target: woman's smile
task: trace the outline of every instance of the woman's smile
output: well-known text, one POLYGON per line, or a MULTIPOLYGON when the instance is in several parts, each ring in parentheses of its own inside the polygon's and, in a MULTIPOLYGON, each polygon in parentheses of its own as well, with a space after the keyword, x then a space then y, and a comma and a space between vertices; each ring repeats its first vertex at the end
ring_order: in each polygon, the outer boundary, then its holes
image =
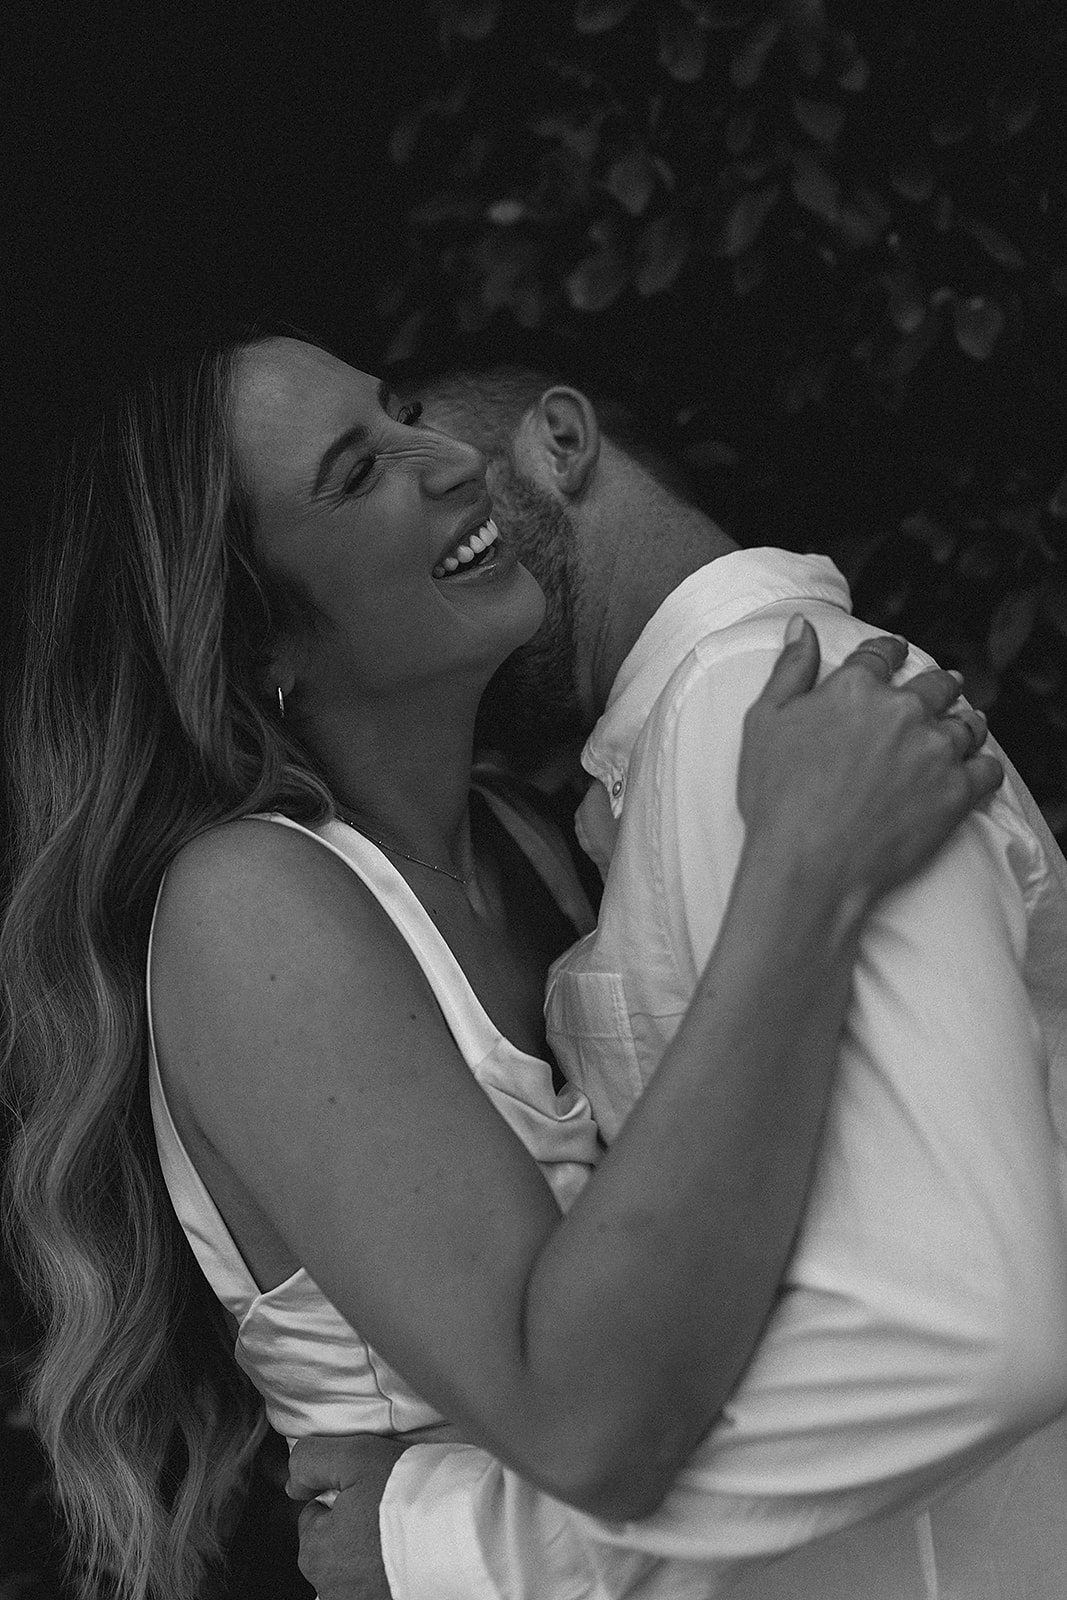
POLYGON ((323 690, 350 695, 357 685, 375 696, 474 666, 486 677, 541 624, 544 597, 499 533, 486 487, 484 458, 475 447, 419 422, 419 408, 400 406, 386 385, 312 345, 281 338, 245 351, 237 378, 234 407, 236 446, 257 512, 257 544, 266 565, 305 596, 325 626, 297 645, 305 696, 316 681, 323 690), (461 604, 442 609, 435 598, 444 593, 461 604))
POLYGON ((499 530, 490 515, 472 531, 461 533, 435 565, 432 574, 435 578, 442 579, 450 576, 461 570, 473 570, 493 561, 493 548, 499 540, 499 530))

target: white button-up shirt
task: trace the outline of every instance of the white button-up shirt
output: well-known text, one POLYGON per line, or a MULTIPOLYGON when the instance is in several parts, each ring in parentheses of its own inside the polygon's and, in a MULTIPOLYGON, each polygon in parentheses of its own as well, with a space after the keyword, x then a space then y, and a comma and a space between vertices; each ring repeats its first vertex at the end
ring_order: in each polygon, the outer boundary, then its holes
MULTIPOLYGON (((703 1600, 728 1589, 743 1600, 1055 1600, 1067 1590, 1067 1425, 1055 1419, 1067 1399, 1067 868, 1033 802, 1014 775, 913 883, 885 898, 866 931, 813 1193, 769 1326, 736 1393, 654 1517, 619 1526, 571 1512, 474 1448, 427 1444, 409 1450, 394 1469, 381 1509, 383 1552, 396 1600, 703 1600)), ((717 935, 744 834, 734 792, 744 713, 767 681, 789 616, 800 609, 813 621, 828 668, 874 630, 850 617, 847 588, 830 561, 772 551, 737 551, 698 571, 667 598, 627 658, 582 758, 594 781, 578 815, 579 838, 606 877, 598 927, 553 967, 546 1008, 550 1039, 563 1068, 588 1096, 607 1139, 616 1135, 672 1037, 717 935)), ((930 663, 912 650, 908 672, 930 663)))

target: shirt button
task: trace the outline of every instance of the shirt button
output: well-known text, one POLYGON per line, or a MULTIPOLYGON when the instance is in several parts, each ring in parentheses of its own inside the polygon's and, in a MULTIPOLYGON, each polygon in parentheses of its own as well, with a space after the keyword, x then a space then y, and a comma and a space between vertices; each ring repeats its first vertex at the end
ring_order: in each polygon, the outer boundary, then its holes
POLYGON ((617 798, 623 791, 624 784, 622 779, 618 779, 612 784, 611 791, 612 798, 617 798))

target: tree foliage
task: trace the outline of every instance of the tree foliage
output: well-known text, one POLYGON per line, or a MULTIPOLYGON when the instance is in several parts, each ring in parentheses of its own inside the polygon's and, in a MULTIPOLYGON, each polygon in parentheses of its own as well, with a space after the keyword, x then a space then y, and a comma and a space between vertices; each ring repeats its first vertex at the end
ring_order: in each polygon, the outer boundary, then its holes
POLYGON ((643 401, 693 473, 708 505, 742 541, 827 550, 851 578, 858 608, 964 670, 969 697, 987 710, 1059 830, 1067 827, 1067 442, 1060 421, 1067 340, 1067 175, 1061 148, 1067 30, 1056 5, 1005 3, 975 11, 952 3, 860 5, 856 0, 437 0, 426 8, 426 48, 437 58, 435 92, 406 108, 394 131, 390 154, 409 198, 405 249, 380 301, 394 359, 429 350, 448 334, 508 344, 543 336, 586 368, 591 358, 643 401))

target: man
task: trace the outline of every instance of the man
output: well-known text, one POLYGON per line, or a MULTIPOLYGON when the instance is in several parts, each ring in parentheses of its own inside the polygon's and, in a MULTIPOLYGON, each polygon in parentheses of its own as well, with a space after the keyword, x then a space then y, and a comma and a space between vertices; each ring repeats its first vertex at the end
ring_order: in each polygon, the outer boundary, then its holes
MULTIPOLYGON (((1063 1351, 1020 1348, 1017 1369, 994 1333, 993 1368, 973 1359, 987 1324, 1011 1309, 1011 1257, 1048 1185, 1064 1193, 1067 1133, 1067 869, 1032 800, 1010 769, 1004 792, 871 924, 813 1192, 780 1298, 757 1353, 722 1418, 660 1510, 644 1523, 615 1529, 563 1509, 471 1447, 373 1442, 354 1454, 298 1446, 293 1480, 306 1491, 363 1480, 334 1513, 304 1512, 302 1563, 325 1599, 370 1592, 371 1557, 353 1553, 380 1488, 383 1554, 395 1600, 558 1600, 710 1596, 729 1583, 738 1600, 996 1600, 1054 1600, 1067 1586, 1067 1426, 1049 1420, 1064 1404, 1063 1351), (996 1282, 975 1282, 976 1240, 983 1235, 1004 1267, 996 1282)), ((605 433, 587 396, 529 373, 501 371, 439 381, 424 395, 429 423, 473 440, 487 453, 498 521, 547 590, 549 619, 537 641, 507 666, 485 702, 484 737, 527 767, 564 741, 588 737, 582 761, 593 781, 577 815, 579 841, 607 880, 597 928, 553 969, 545 1008, 550 1041, 563 1068, 588 1095, 606 1139, 613 1140, 676 1026, 717 930, 742 840, 733 792, 743 715, 765 681, 789 616, 800 609, 814 624, 829 667, 872 631, 850 617, 847 589, 829 561, 736 547, 620 429, 605 433)), ((1050 1295, 1064 1294, 1062 1236, 1049 1251, 1050 1295)))

